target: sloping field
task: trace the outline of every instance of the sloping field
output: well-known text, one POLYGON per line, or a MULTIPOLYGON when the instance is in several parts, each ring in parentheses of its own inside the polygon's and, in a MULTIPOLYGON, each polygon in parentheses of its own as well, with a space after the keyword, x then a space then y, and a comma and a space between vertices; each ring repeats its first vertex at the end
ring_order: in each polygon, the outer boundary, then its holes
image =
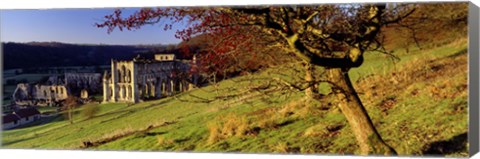
MULTIPOLYGON (((131 105, 123 104, 100 104, 100 113, 89 119, 81 115, 81 108, 75 113, 73 125, 59 116, 51 123, 12 130, 4 131, 2 135, 2 146, 10 148, 61 149, 129 150, 152 151, 241 152, 256 153, 278 153, 351 154, 357 152, 358 147, 349 125, 343 115, 331 99, 326 98, 306 106, 303 100, 303 92, 295 91, 284 92, 273 88, 263 88, 268 91, 251 92, 233 96, 244 88, 260 88, 264 85, 260 79, 270 77, 269 70, 224 81, 216 85, 198 89, 173 97, 131 105)), ((367 56, 364 65, 350 71, 355 86, 367 110, 383 139, 401 155, 419 155, 438 154, 450 156, 468 156, 467 133, 468 128, 467 113, 467 60, 466 39, 440 47, 427 50, 414 50, 409 53, 395 52, 402 59, 394 63, 382 54, 372 53, 367 56)), ((288 64, 284 67, 300 67, 295 64, 288 64)))

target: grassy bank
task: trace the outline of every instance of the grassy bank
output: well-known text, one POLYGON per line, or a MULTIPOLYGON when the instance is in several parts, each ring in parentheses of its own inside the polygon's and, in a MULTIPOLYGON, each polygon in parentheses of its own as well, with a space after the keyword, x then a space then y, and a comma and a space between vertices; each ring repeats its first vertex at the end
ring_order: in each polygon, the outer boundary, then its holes
MULTIPOLYGON (((223 81, 216 85, 193 90, 177 96, 132 105, 122 104, 101 104, 99 114, 89 119, 81 115, 81 107, 74 116, 74 125, 59 116, 51 123, 19 129, 3 131, 2 145, 8 148, 65 149, 125 150, 160 151, 173 151, 275 153, 353 154, 357 152, 358 147, 349 125, 341 112, 329 98, 306 105, 303 99, 303 92, 293 91, 287 94, 273 89, 265 95, 253 92, 229 98, 233 88, 262 86, 262 81, 248 79, 261 79, 271 76, 268 70, 251 75, 223 81), (96 144, 92 146, 85 146, 86 142, 96 144), (222 95, 225 98, 214 98, 222 95)), ((363 102, 376 127, 385 141, 397 150, 400 155, 418 155, 439 154, 451 156, 468 156, 466 135, 468 127, 467 114, 467 57, 465 40, 428 50, 414 50, 409 53, 397 52, 401 60, 394 63, 382 54, 374 53, 367 54, 364 65, 349 72, 363 102)))

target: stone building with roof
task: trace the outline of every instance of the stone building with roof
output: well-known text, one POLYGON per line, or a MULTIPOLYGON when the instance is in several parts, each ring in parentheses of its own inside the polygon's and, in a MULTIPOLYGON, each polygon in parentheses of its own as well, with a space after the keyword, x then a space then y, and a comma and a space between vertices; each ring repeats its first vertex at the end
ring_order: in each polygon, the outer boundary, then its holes
POLYGON ((35 108, 33 107, 29 107, 25 108, 17 109, 12 113, 2 115, 2 129, 10 129, 26 124, 39 120, 41 116, 40 112, 35 108))
POLYGON ((6 115, 2 115, 2 129, 7 130, 5 129, 10 129, 16 127, 20 125, 20 121, 19 123, 20 117, 19 119, 18 115, 14 114, 4 114, 6 115))

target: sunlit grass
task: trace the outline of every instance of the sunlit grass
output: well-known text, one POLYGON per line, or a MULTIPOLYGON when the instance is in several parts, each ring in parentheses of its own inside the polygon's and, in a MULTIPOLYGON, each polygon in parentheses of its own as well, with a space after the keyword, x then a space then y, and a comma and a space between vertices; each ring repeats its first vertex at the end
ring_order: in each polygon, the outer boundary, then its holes
MULTIPOLYGON (((193 90, 177 96, 131 105, 118 103, 100 104, 100 111, 91 119, 83 118, 80 107, 74 117, 74 124, 71 124, 61 116, 50 123, 32 127, 3 131, 2 143, 8 148, 30 148, 79 149, 84 141, 96 141, 108 136, 127 132, 132 134, 90 149, 103 150, 183 151, 216 152, 301 153, 313 153, 352 154, 358 150, 355 139, 346 119, 336 105, 328 100, 312 103, 310 107, 304 105, 303 92, 293 92, 287 96, 277 91, 268 94, 268 101, 261 94, 249 93, 231 98, 214 98, 236 93, 244 88, 260 85, 265 77, 282 77, 285 81, 293 78, 274 74, 272 69, 251 75, 222 81, 218 85, 193 90), (130 133, 145 128, 160 122, 171 122, 171 124, 158 127, 146 132, 130 133), (210 100, 210 103, 203 103, 202 100, 210 100), (183 102, 177 99, 189 101, 183 102)), ((463 87, 467 84, 466 71, 448 71, 443 73, 433 72, 436 76, 412 82, 406 75, 430 69, 421 65, 430 60, 432 64, 445 65, 450 61, 460 63, 466 59, 466 54, 461 54, 456 57, 448 57, 466 49, 466 43, 453 43, 442 47, 426 50, 414 50, 407 54, 399 52, 400 61, 394 64, 381 54, 372 53, 367 56, 363 65, 350 71, 351 76, 363 102, 380 134, 387 143, 395 148, 400 155, 409 155, 424 154, 432 143, 446 141, 467 132, 466 91, 463 87), (399 80, 398 85, 392 84, 392 80, 399 80), (393 71, 397 72, 398 76, 390 76, 393 71), (362 79, 369 81, 362 83, 362 79), (376 88, 369 87, 374 84, 376 88)), ((468 149, 461 148, 450 154, 465 156, 468 149)), ((299 64, 287 64, 282 67, 299 67, 299 64)), ((295 73, 294 71, 284 71, 285 75, 295 73)))

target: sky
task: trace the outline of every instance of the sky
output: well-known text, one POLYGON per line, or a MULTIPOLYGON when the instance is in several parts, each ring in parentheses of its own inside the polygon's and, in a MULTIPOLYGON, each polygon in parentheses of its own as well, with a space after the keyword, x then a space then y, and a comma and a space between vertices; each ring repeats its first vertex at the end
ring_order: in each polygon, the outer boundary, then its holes
MULTIPOLYGON (((172 44, 179 43, 181 40, 174 38, 176 28, 182 28, 182 25, 177 25, 171 30, 165 31, 162 27, 166 22, 160 24, 144 26, 140 29, 131 31, 126 30, 122 31, 116 29, 108 35, 107 28, 97 28, 94 23, 100 23, 105 15, 112 14, 115 8, 98 8, 94 9, 20 9, 0 10, 0 41, 5 42, 30 42, 34 41, 41 42, 49 42, 53 41, 58 42, 82 44, 114 44, 125 45, 148 44, 172 44)), ((126 15, 140 8, 127 8, 122 12, 126 15)))

